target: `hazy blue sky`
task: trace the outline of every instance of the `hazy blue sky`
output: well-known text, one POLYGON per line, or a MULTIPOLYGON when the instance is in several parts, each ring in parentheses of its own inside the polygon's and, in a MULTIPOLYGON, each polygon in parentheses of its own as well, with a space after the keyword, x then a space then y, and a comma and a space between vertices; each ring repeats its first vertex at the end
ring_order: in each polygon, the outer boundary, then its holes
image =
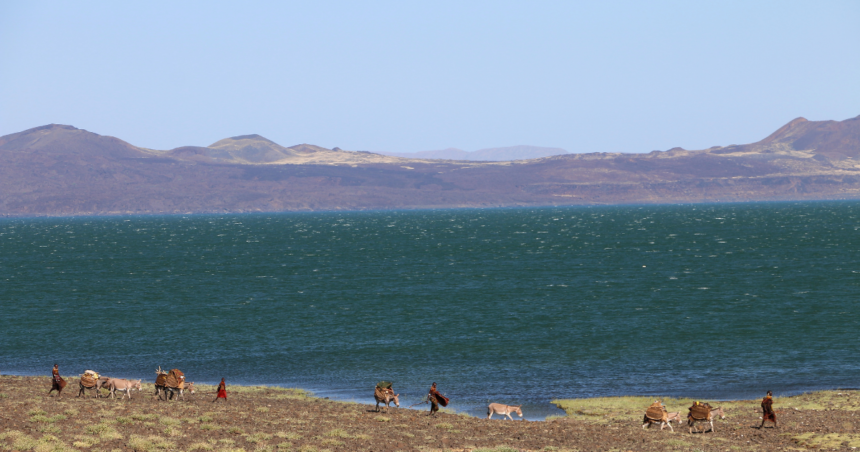
POLYGON ((0 0, 0 136, 49 123, 67 124, 155 149, 208 144, 229 136, 258 133, 283 145, 306 143, 355 150, 408 152, 455 147, 466 150, 522 144, 561 147, 571 152, 645 152, 677 146, 692 149, 757 141, 795 117, 841 120, 860 115, 860 1, 500 2, 325 2, 53 2, 0 0))

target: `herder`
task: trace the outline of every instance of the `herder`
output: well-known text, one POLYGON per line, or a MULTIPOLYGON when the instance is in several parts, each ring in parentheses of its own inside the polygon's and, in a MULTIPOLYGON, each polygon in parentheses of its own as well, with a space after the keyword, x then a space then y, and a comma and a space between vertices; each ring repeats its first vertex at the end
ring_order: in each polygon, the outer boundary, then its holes
POLYGON ((449 399, 438 392, 436 386, 435 381, 431 386, 430 390, 428 394, 428 400, 431 402, 430 415, 435 415, 435 413, 439 411, 439 405, 447 406, 449 399))
POLYGON ((778 427, 777 424, 775 413, 773 409, 773 402, 772 391, 767 391, 766 397, 762 400, 761 405, 763 411, 762 418, 762 423, 759 428, 760 429, 764 427, 765 421, 771 420, 774 424, 774 428, 778 427))
POLYGON ((52 386, 48 394, 50 395, 54 390, 58 390, 58 396, 60 396, 64 387, 66 386, 66 382, 59 374, 58 368, 58 364, 54 364, 52 371, 52 386))
POLYGON ((226 389, 225 379, 223 377, 217 389, 217 393, 216 397, 213 401, 213 403, 217 401, 219 399, 224 399, 226 403, 227 398, 226 389))

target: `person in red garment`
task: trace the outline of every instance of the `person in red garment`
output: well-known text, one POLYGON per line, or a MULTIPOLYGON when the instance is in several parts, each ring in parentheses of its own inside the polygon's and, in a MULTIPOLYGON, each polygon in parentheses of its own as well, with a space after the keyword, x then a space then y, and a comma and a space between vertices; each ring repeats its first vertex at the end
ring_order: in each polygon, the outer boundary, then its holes
POLYGON ((48 394, 50 395, 54 390, 58 391, 58 396, 61 396, 62 390, 66 386, 66 382, 59 374, 58 368, 58 364, 54 364, 52 371, 52 386, 48 394))
POLYGON ((432 385, 428 394, 428 400, 430 401, 431 405, 430 411, 429 415, 435 415, 435 413, 439 411, 439 405, 447 406, 449 399, 438 392, 436 386, 435 381, 432 385))
POLYGON ((217 389, 217 393, 216 397, 213 401, 213 403, 219 399, 223 399, 226 401, 227 397, 226 390, 226 386, 224 378, 222 378, 220 383, 217 389))
POLYGON ((762 423, 759 428, 760 429, 764 427, 765 421, 772 421, 775 429, 777 426, 777 422, 774 410, 773 409, 773 402, 772 391, 768 391, 766 397, 762 401, 761 405, 763 412, 762 419, 762 423))

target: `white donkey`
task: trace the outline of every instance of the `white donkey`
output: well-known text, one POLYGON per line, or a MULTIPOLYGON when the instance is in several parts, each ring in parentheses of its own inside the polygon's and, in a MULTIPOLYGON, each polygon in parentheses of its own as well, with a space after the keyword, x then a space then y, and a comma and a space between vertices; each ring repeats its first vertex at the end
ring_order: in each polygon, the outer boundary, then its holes
POLYGON ((521 418, 523 417, 521 406, 514 406, 502 404, 495 403, 491 403, 488 407, 488 419, 491 419, 493 414, 499 414, 507 417, 512 420, 513 420, 511 413, 515 413, 521 418))
POLYGON ((123 397, 127 396, 131 400, 131 391, 134 390, 141 391, 141 380, 131 380, 110 378, 107 383, 110 390, 110 397, 116 398, 116 391, 120 391, 125 393, 123 397))

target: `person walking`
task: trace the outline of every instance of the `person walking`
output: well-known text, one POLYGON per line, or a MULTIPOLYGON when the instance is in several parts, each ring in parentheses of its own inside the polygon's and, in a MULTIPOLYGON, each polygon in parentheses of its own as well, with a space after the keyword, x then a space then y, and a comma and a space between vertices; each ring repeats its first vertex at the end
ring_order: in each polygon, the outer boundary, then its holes
POLYGON ((435 415, 435 413, 439 411, 439 405, 443 406, 447 406, 449 399, 438 392, 437 387, 435 381, 431 386, 430 390, 428 394, 428 400, 430 401, 431 405, 430 411, 429 415, 435 415))
POLYGON ((213 403, 217 401, 219 399, 224 399, 226 403, 227 396, 226 391, 226 386, 224 378, 222 378, 220 383, 217 389, 217 393, 216 397, 213 401, 213 403))
POLYGON ((774 428, 778 427, 777 426, 777 422, 774 410, 773 409, 773 402, 772 391, 768 390, 766 397, 762 400, 761 405, 763 412, 762 419, 762 423, 759 428, 759 429, 763 428, 765 422, 769 420, 774 423, 774 428))
POLYGON ((48 393, 49 397, 54 390, 58 391, 58 396, 61 396, 62 390, 66 386, 66 382, 59 374, 58 368, 58 364, 55 363, 52 372, 52 386, 48 393))

